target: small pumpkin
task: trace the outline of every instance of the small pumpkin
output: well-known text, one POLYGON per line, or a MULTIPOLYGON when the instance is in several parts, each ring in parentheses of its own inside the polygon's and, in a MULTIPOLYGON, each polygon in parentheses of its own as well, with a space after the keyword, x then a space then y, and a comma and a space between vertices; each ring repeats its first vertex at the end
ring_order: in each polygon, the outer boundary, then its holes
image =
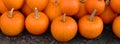
POLYGON ((108 6, 106 2, 106 7, 104 11, 100 16, 100 17, 103 21, 104 24, 108 24, 112 22, 117 15, 118 14, 113 11, 112 10, 110 6, 109 5, 109 0, 106 1, 107 2, 108 1, 108 6))
POLYGON ((79 10, 79 0, 61 0, 60 2, 60 6, 62 13, 66 13, 66 15, 71 16, 75 15, 79 10))
POLYGON ((104 10, 105 8, 105 4, 104 0, 87 0, 85 3, 86 10, 91 14, 95 8, 97 11, 96 15, 100 15, 104 10))
POLYGON ((34 12, 25 4, 22 8, 22 10, 21 11, 25 14, 23 15, 27 16, 32 12, 34 12))
POLYGON ((4 6, 3 0, 0 0, 0 13, 4 13, 4 12, 8 11, 5 5, 4 6))
POLYGON ((34 8, 38 8, 39 12, 40 11, 44 10, 48 3, 48 0, 26 0, 26 3, 29 8, 34 11, 34 8))
POLYGON ((119 38, 120 38, 120 16, 117 16, 114 20, 112 26, 113 33, 119 38))
POLYGON ((8 10, 12 10, 10 9, 14 8, 14 10, 17 10, 21 8, 24 2, 24 0, 3 0, 4 3, 8 10))
POLYGON ((82 36, 88 39, 92 39, 96 38, 102 33, 103 27, 103 23, 101 19, 99 18, 101 17, 95 16, 97 10, 95 9, 91 15, 87 15, 82 17, 83 18, 80 18, 78 22, 79 32, 81 35, 82 36))
POLYGON ((47 29, 49 25, 49 20, 47 16, 42 12, 38 12, 37 8, 36 7, 34 13, 30 13, 27 17, 25 21, 25 25, 28 32, 34 35, 40 35, 46 32, 47 29))
POLYGON ((76 21, 72 18, 68 16, 67 17, 65 13, 63 16, 60 16, 54 19, 51 24, 51 33, 54 38, 58 41, 61 42, 65 42, 69 41, 74 38, 77 32, 77 25, 76 21))
POLYGON ((85 1, 87 0, 80 0, 80 4, 79 7, 80 5, 79 10, 76 15, 72 16, 77 19, 78 19, 87 14, 88 14, 88 13, 85 7, 85 1))
POLYGON ((24 22, 25 16, 24 18, 23 14, 18 11, 13 11, 14 9, 13 7, 10 12, 7 12, 3 13, 0 20, 1 20, 1 29, 2 33, 8 36, 15 36, 20 34, 24 28, 24 22))
POLYGON ((111 0, 110 3, 110 5, 113 10, 114 11, 120 14, 120 0, 111 0))
POLYGON ((49 2, 48 6, 47 7, 44 12, 45 12, 48 17, 49 17, 50 21, 51 21, 55 18, 61 15, 62 12, 61 11, 59 5, 58 0, 54 0, 54 2, 49 2))

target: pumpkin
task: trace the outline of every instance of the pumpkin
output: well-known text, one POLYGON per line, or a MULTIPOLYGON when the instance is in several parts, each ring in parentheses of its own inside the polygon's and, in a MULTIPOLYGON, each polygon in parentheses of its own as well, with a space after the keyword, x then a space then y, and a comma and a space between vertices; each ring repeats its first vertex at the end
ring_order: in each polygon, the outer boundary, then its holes
POLYGON ((60 6, 62 13, 66 13, 66 15, 71 16, 75 15, 79 10, 79 0, 61 0, 60 2, 60 6))
POLYGON ((61 11, 59 5, 58 0, 54 0, 54 2, 49 2, 49 3, 46 9, 45 10, 46 15, 49 17, 50 21, 51 21, 55 18, 61 15, 61 11))
POLYGON ((114 20, 112 26, 113 33, 119 38, 120 38, 120 16, 117 16, 114 20))
POLYGON ((104 0, 87 0, 85 3, 86 10, 91 14, 95 8, 97 11, 96 15, 100 15, 104 10, 105 6, 105 4, 104 0))
POLYGON ((44 10, 48 3, 48 0, 26 0, 26 5, 27 3, 28 7, 34 11, 34 8, 38 8, 39 12, 40 11, 44 10))
POLYGON ((45 33, 45 32, 47 29, 49 25, 49 20, 47 16, 42 12, 38 12, 37 8, 36 7, 34 13, 30 13, 27 17, 25 21, 25 25, 28 32, 34 35, 40 35, 44 33, 45 33))
POLYGON ((4 13, 4 12, 8 11, 5 5, 4 6, 3 0, 0 0, 0 13, 4 13))
MULTIPOLYGON (((103 21, 104 24, 108 24, 112 22, 117 15, 118 14, 113 11, 112 10, 110 6, 109 5, 108 6, 106 2, 106 7, 104 11, 100 16, 100 17, 103 21)), ((108 1, 109 1, 110 0, 108 0, 108 1)))
POLYGON ((15 36, 20 34, 24 28, 24 22, 25 16, 24 18, 23 14, 18 11, 13 11, 14 9, 13 7, 10 12, 7 12, 3 13, 0 20, 1 20, 1 29, 2 33, 8 36, 15 36))
POLYGON ((114 11, 120 14, 120 0, 111 0, 110 3, 110 5, 113 10, 114 11))
POLYGON ((25 4, 22 8, 22 10, 21 11, 25 14, 23 15, 27 16, 32 12, 34 12, 25 4))
POLYGON ((10 9, 14 8, 14 10, 17 10, 21 8, 24 2, 24 0, 3 0, 3 1, 5 5, 8 9, 8 10, 12 10, 10 9))
POLYGON ((79 10, 76 15, 72 16, 77 19, 78 19, 87 14, 88 14, 88 13, 85 7, 85 0, 80 0, 79 10))
POLYGON ((77 32, 77 25, 76 21, 72 18, 68 16, 67 17, 65 13, 63 16, 60 16, 54 19, 51 24, 51 33, 54 38, 58 41, 61 42, 65 42, 69 41, 74 38, 77 32))
POLYGON ((83 18, 80 18, 78 22, 79 32, 81 35, 82 36, 88 39, 92 39, 96 38, 102 33, 103 27, 103 23, 101 19, 99 18, 101 17, 95 16, 97 10, 95 9, 91 15, 87 15, 82 17, 83 18))

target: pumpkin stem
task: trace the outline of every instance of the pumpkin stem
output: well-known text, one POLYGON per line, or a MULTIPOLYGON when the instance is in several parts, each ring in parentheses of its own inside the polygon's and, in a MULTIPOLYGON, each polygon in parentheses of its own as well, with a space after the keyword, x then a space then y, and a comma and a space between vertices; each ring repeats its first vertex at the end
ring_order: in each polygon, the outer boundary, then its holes
POLYGON ((106 0, 106 6, 110 6, 109 5, 110 0, 106 0))
POLYGON ((80 0, 80 2, 84 3, 86 1, 84 0, 80 0))
POLYGON ((53 0, 56 2, 54 2, 57 7, 58 4, 58 0, 53 0))
POLYGON ((94 17, 97 11, 95 8, 94 10, 90 16, 90 21, 93 21, 94 19, 94 17))
POLYGON ((34 12, 34 16, 37 20, 38 16, 38 10, 39 9, 35 8, 34 12))
POLYGON ((12 14, 14 10, 14 8, 12 8, 9 12, 8 17, 11 18, 12 18, 12 14))
POLYGON ((64 15, 62 17, 62 22, 63 22, 67 21, 65 19, 66 14, 64 12, 64 15))

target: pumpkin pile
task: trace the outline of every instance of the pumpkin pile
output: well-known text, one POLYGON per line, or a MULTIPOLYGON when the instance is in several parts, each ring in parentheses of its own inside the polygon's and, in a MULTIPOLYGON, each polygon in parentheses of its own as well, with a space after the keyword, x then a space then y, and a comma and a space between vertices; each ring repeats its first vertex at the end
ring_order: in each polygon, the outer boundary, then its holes
POLYGON ((103 30, 104 24, 108 24, 112 23, 113 34, 114 33, 119 39, 120 37, 120 16, 117 14, 120 14, 120 0, 0 0, 0 27, 3 34, 7 36, 15 36, 19 35, 25 28, 30 34, 36 35, 40 35, 43 34, 49 29, 50 29, 51 34, 55 40, 59 41, 60 42, 66 42, 71 40, 76 36, 77 32, 79 32, 81 36, 85 37, 87 39, 94 39, 100 36, 103 30), (48 28, 49 26, 50 28, 48 28))

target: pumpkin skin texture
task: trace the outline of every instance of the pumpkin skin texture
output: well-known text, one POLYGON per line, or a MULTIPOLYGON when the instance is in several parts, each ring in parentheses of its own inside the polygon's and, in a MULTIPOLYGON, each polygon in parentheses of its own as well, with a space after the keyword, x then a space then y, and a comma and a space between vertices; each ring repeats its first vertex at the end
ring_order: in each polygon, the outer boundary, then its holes
POLYGON ((80 2, 79 7, 80 5, 79 10, 76 15, 72 16, 77 19, 82 18, 80 17, 87 15, 85 14, 89 14, 88 13, 85 7, 85 1, 85 0, 84 1, 84 2, 80 2))
POLYGON ((98 10, 97 11, 96 15, 100 15, 104 10, 105 6, 105 4, 104 0, 87 0, 85 3, 86 10, 91 14, 94 9, 98 10))
POLYGON ((60 2, 60 6, 62 13, 66 13, 66 15, 71 16, 75 15, 79 10, 79 0, 61 0, 60 2))
POLYGON ((93 39, 97 37, 102 33, 103 27, 103 23, 101 19, 97 16, 94 16, 94 17, 93 21, 91 21, 89 20, 90 16, 91 15, 85 15, 87 16, 83 16, 80 20, 79 18, 78 25, 80 34, 84 37, 88 39, 93 39))
POLYGON ((53 2, 49 2, 49 3, 44 12, 45 12, 48 17, 49 17, 50 21, 51 21, 55 18, 61 15, 62 13, 58 4, 60 3, 55 3, 55 1, 53 2))
POLYGON ((120 16, 117 16, 114 20, 112 26, 113 33, 119 38, 120 38, 120 16))
POLYGON ((0 13, 4 13, 4 12, 8 11, 2 0, 0 0, 0 13))
POLYGON ((8 9, 9 10, 11 10, 13 8, 16 10, 20 9, 22 7, 24 0, 3 0, 3 1, 5 5, 8 9))
POLYGON ((23 12, 25 16, 27 16, 31 13, 34 12, 25 4, 22 8, 22 12, 23 12))
POLYGON ((30 13, 27 17, 25 21, 25 25, 28 32, 34 35, 40 35, 44 33, 45 33, 45 32, 47 29, 49 25, 49 20, 47 16, 42 12, 38 12, 38 18, 36 18, 34 17, 34 13, 30 13))
POLYGON ((77 32, 77 24, 74 19, 68 16, 65 16, 65 20, 67 21, 64 22, 60 20, 62 20, 62 16, 60 16, 56 18, 52 21, 51 26, 51 33, 54 38, 58 41, 61 42, 65 42, 69 41, 74 38, 77 32))
POLYGON ((114 11, 120 14, 120 0, 110 0, 110 5, 113 10, 114 11))
POLYGON ((11 18, 8 17, 8 12, 3 13, 1 17, 1 29, 2 33, 8 36, 15 36, 19 34, 23 31, 24 27, 24 19, 25 19, 23 15, 23 14, 18 11, 15 11, 11 14, 13 14, 13 17, 11 18))
POLYGON ((26 0, 26 3, 30 9, 31 8, 33 10, 35 9, 33 8, 38 8, 39 12, 40 11, 44 10, 48 3, 48 0, 26 0))
POLYGON ((117 13, 113 12, 111 8, 109 7, 111 6, 107 7, 106 7, 104 11, 100 16, 100 17, 103 21, 104 24, 108 24, 112 23, 112 22, 117 15, 117 13))

